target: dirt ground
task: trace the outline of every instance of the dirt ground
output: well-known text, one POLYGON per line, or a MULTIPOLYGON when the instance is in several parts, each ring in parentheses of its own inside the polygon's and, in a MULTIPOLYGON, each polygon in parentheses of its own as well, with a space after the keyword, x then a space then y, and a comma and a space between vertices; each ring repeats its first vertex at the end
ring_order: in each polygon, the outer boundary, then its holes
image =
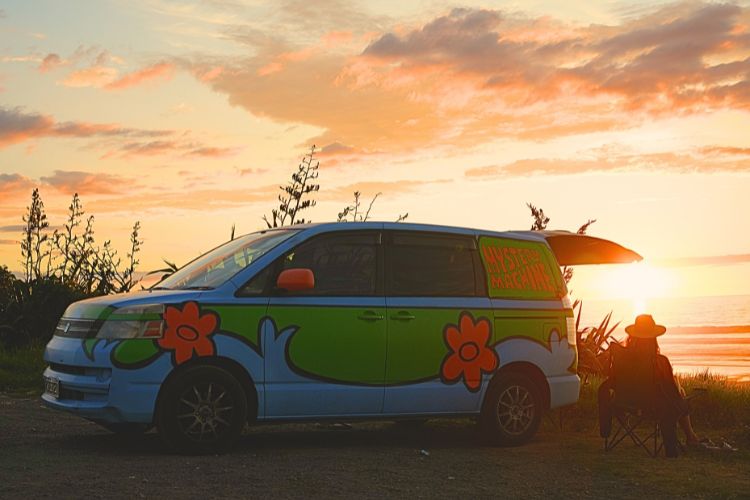
POLYGON ((432 421, 416 429, 388 422, 355 423, 350 426, 325 424, 265 425, 249 427, 232 451, 224 455, 192 457, 166 454, 155 432, 136 437, 118 437, 83 419, 44 408, 38 399, 20 399, 0 395, 0 498, 222 497, 325 498, 406 498, 482 498, 487 497, 542 498, 619 497, 750 498, 750 460, 747 452, 725 453, 692 452, 675 460, 653 459, 629 445, 605 454, 594 431, 561 430, 548 419, 532 443, 522 447, 509 449, 485 447, 475 424, 469 420, 432 421))

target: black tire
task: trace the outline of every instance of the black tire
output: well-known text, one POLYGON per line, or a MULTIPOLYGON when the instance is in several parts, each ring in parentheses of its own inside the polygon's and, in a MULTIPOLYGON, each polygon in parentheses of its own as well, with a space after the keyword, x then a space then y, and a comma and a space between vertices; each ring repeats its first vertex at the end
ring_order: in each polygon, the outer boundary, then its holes
POLYGON ((499 379, 493 381, 485 398, 481 416, 481 422, 484 436, 489 440, 490 444, 502 446, 517 446, 527 443, 535 434, 539 427, 544 406, 541 396, 541 392, 534 382, 524 374, 515 372, 499 375, 499 379))
POLYGON ((123 435, 134 436, 143 434, 150 430, 152 426, 151 424, 132 423, 118 423, 96 422, 101 426, 113 433, 119 435, 123 435))
POLYGON ((222 451, 232 444, 241 433, 247 420, 247 397, 240 382, 228 372, 218 367, 206 365, 191 367, 173 379, 163 388, 156 414, 156 426, 160 436, 166 445, 172 450, 183 453, 198 454, 222 451))

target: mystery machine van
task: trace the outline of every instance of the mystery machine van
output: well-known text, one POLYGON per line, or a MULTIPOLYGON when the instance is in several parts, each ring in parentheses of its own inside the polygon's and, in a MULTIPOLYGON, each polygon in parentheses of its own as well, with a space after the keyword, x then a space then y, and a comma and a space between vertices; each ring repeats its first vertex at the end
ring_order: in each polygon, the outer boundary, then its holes
POLYGON ((639 261, 640 255, 610 241, 563 232, 498 232, 417 224, 364 222, 312 224, 255 232, 229 242, 201 256, 147 291, 89 299, 69 305, 46 348, 43 401, 50 407, 75 413, 117 432, 143 432, 154 424, 167 446, 192 453, 216 450, 234 441, 248 421, 406 419, 469 416, 480 418, 488 442, 518 446, 533 437, 545 410, 575 403, 579 394, 573 313, 559 266, 639 261))

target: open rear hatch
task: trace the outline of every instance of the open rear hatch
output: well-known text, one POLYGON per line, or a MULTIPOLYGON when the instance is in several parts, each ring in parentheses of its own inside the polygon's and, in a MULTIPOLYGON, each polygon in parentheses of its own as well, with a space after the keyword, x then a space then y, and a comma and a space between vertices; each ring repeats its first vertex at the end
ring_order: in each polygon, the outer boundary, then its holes
POLYGON ((541 234, 549 244, 560 266, 598 264, 630 263, 644 259, 641 255, 612 241, 565 231, 534 231, 535 234, 541 234))

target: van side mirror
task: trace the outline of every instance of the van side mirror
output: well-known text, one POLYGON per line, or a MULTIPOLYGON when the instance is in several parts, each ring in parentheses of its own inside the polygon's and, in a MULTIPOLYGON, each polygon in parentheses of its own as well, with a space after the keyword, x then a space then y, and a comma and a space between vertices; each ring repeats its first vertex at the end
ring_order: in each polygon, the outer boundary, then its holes
POLYGON ((313 271, 306 268, 294 268, 282 271, 277 278, 276 287, 290 292, 313 289, 315 285, 315 280, 313 271))

